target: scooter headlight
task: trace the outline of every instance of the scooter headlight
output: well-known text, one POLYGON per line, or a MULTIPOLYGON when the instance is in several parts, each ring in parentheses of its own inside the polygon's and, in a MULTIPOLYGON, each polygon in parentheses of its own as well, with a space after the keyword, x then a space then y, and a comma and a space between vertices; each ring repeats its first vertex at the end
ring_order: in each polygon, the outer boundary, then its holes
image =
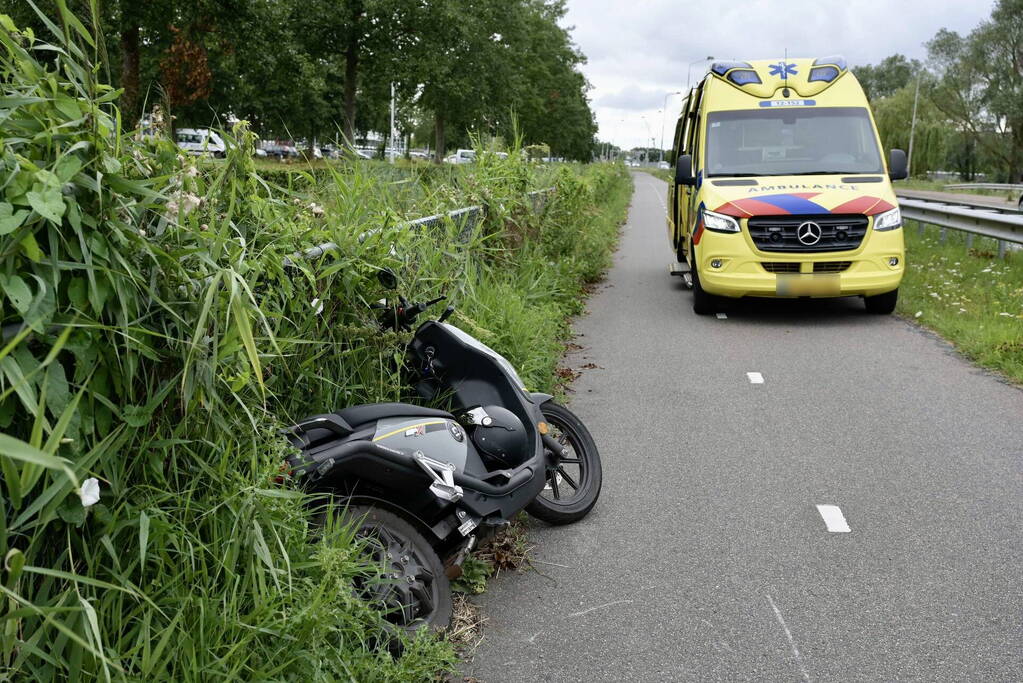
POLYGON ((703 223, 705 228, 712 231, 726 233, 736 233, 740 232, 740 227, 738 221, 733 217, 707 210, 703 210, 703 223))
POLYGON ((886 212, 876 215, 874 219, 874 231, 889 231, 902 227, 901 210, 897 207, 886 212))

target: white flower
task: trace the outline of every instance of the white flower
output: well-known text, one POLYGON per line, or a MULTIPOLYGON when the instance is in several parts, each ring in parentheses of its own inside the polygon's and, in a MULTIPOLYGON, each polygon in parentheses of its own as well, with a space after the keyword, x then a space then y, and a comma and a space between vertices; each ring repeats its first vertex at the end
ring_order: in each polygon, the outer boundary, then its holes
POLYGON ((186 215, 199 206, 201 200, 196 194, 189 193, 182 196, 181 210, 182 214, 186 215))
POLYGON ((99 481, 95 478, 88 478, 83 483, 78 493, 82 502, 83 507, 89 507, 100 501, 100 488, 99 481))
POLYGON ((917 311, 914 317, 917 318, 921 317, 923 314, 923 312, 921 311, 917 311))
POLYGON ((194 166, 189 166, 185 171, 185 175, 188 177, 196 177, 198 174, 198 168, 194 166))

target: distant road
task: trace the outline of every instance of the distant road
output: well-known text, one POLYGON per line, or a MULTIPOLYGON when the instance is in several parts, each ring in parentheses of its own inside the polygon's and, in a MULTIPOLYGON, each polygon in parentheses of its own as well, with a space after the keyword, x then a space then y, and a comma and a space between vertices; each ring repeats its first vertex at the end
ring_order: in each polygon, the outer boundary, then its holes
POLYGON ((535 571, 501 574, 480 599, 487 619, 484 641, 465 671, 489 683, 596 681, 1023 681, 1023 392, 968 363, 938 339, 898 317, 866 315, 860 299, 742 302, 725 309, 726 317, 693 315, 690 292, 669 276, 664 222, 666 183, 638 172, 629 219, 607 283, 588 301, 588 313, 574 324, 581 347, 566 362, 582 371, 569 401, 593 432, 604 462, 604 492, 593 513, 579 524, 556 528, 537 524, 531 535, 535 571))

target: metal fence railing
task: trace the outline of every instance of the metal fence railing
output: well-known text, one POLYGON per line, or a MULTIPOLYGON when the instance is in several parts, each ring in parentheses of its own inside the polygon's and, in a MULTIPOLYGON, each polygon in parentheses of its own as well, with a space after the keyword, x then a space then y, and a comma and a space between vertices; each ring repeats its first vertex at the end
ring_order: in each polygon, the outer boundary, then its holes
POLYGON ((1023 184, 984 183, 962 183, 958 184, 946 184, 943 189, 956 190, 969 190, 973 189, 980 190, 995 190, 1018 191, 1023 191, 1023 184))
MULTIPOLYGON (((415 229, 436 227, 446 220, 450 220, 460 225, 460 238, 465 239, 485 217, 487 210, 485 206, 476 205, 453 210, 446 213, 433 215, 406 222, 401 226, 405 229, 415 229)), ((316 259, 339 248, 335 242, 326 242, 292 254, 283 259, 283 266, 294 266, 298 261, 316 259)), ((550 197, 554 194, 555 188, 551 187, 526 194, 533 213, 541 213, 546 207, 550 197)), ((5 344, 23 331, 26 325, 23 321, 4 325, 0 329, 0 339, 5 344)), ((381 231, 379 228, 361 233, 358 240, 363 241, 372 235, 381 231)))
POLYGON ((941 239, 945 240, 945 229, 951 229, 967 233, 967 247, 972 246, 973 236, 978 235, 998 240, 998 258, 1004 257, 1009 244, 1023 244, 1023 214, 1015 213, 1001 213, 998 208, 947 203, 936 199, 923 199, 900 196, 899 203, 903 218, 919 221, 921 233, 926 223, 942 228, 941 239))

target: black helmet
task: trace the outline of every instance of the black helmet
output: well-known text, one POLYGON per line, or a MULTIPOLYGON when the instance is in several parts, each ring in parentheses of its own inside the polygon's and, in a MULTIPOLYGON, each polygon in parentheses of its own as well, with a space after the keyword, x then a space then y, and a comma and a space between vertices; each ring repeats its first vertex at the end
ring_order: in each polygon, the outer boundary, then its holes
POLYGON ((472 430, 472 440, 488 466, 503 468, 514 468, 526 461, 529 455, 529 440, 522 421, 512 412, 500 406, 483 406, 486 415, 472 430))

